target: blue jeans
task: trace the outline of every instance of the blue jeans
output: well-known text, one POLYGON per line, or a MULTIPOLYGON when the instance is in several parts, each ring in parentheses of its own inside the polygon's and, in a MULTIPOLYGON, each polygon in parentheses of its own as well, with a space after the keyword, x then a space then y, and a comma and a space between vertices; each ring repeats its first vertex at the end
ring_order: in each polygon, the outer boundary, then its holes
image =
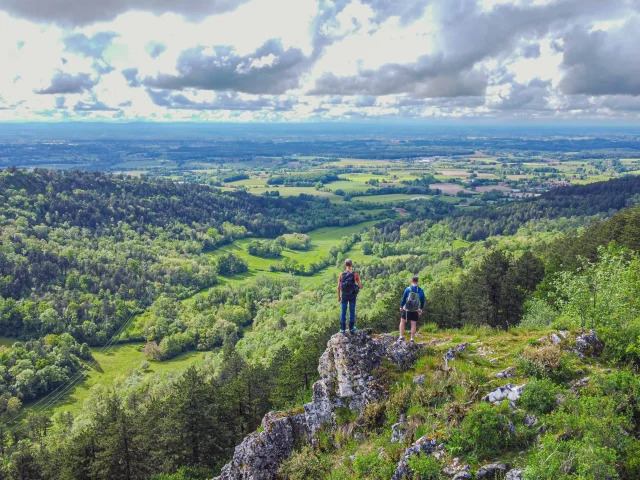
POLYGON ((341 313, 341 329, 346 331, 346 319, 347 305, 349 308, 349 314, 350 318, 349 325, 349 331, 355 327, 355 318, 356 298, 352 299, 343 299, 341 306, 342 306, 341 313))

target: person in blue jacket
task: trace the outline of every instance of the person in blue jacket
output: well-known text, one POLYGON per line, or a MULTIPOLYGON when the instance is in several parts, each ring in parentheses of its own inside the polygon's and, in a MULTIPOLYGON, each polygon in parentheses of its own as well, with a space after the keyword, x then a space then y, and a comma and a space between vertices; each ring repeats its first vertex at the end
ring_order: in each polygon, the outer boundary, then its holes
POLYGON ((417 326, 417 322, 424 309, 425 301, 425 294, 418 284, 420 279, 415 275, 412 279, 412 284, 405 289, 400 305, 401 317, 399 329, 399 335, 398 342, 402 342, 403 340, 405 328, 407 320, 411 322, 411 343, 415 343, 415 337, 417 326))

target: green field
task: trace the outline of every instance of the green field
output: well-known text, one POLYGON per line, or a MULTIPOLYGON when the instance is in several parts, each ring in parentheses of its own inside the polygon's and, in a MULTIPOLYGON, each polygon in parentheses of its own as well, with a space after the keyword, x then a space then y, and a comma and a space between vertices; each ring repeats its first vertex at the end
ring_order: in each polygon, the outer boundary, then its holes
MULTIPOLYGON (((113 347, 108 352, 100 353, 100 348, 92 349, 95 362, 89 362, 90 368, 87 372, 88 376, 85 380, 76 384, 50 407, 47 401, 39 403, 35 402, 25 407, 27 411, 39 411, 43 408, 46 413, 50 415, 58 412, 69 411, 73 413, 79 410, 82 404, 89 395, 91 387, 99 384, 106 385, 112 385, 115 380, 119 378, 125 379, 133 369, 139 369, 140 365, 147 360, 141 350, 142 344, 124 344, 113 347)), ((164 373, 175 370, 180 370, 199 361, 202 357, 203 352, 187 352, 176 358, 161 362, 149 361, 150 367, 144 374, 145 376, 164 373)), ((59 392, 65 392, 66 385, 59 392)))
POLYGON ((427 195, 411 194, 388 194, 384 195, 366 196, 361 196, 353 197, 351 201, 358 202, 377 203, 384 204, 401 203, 399 202, 410 201, 416 199, 428 199, 433 197, 427 195))
MULTIPOLYGON (((364 229, 375 225, 380 220, 375 220, 345 227, 330 227, 318 229, 309 233, 311 240, 311 249, 307 251, 298 251, 285 249, 279 259, 270 259, 253 256, 247 252, 247 245, 256 239, 242 239, 220 248, 210 253, 210 255, 218 255, 222 253, 233 253, 246 261, 249 267, 248 272, 230 277, 220 277, 221 283, 239 283, 259 274, 265 274, 275 276, 291 275, 284 272, 271 272, 268 268, 286 257, 293 259, 306 266, 323 258, 327 255, 331 246, 337 243, 342 237, 358 233, 364 229)), ((321 284, 332 276, 331 267, 313 276, 299 276, 301 284, 306 287, 321 284)), ((357 253, 357 249, 353 248, 354 253, 357 253)))
POLYGON ((10 347, 18 340, 6 337, 0 337, 0 347, 10 347))

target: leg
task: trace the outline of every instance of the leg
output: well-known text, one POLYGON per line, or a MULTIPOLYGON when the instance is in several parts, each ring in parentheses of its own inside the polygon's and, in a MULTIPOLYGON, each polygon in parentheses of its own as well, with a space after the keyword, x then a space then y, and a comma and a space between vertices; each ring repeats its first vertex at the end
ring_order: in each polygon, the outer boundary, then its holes
POLYGON ((415 321, 411 321, 411 339, 414 339, 416 334, 417 326, 417 322, 415 321))
POLYGON ((356 299, 354 299, 349 301, 349 315, 350 313, 349 329, 352 330, 355 326, 355 317, 356 303, 356 299))
POLYGON ((346 316, 347 304, 348 302, 343 300, 341 304, 341 328, 342 330, 346 330, 346 316))
POLYGON ((405 330, 406 322, 406 321, 403 315, 401 313, 401 316, 399 328, 399 339, 403 338, 405 330))

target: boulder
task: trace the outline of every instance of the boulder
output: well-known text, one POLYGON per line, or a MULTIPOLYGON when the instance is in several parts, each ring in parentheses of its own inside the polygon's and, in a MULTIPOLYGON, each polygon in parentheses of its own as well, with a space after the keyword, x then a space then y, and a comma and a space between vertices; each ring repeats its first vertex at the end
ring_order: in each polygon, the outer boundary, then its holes
POLYGON ((538 417, 532 414, 527 413, 524 418, 524 425, 527 427, 532 427, 538 424, 538 417))
POLYGON ((405 440, 407 431, 406 418, 404 415, 401 415, 400 421, 392 426, 392 430, 391 443, 403 443, 405 440))
POLYGON ((415 377, 414 376, 413 382, 414 384, 419 385, 424 385, 425 381, 425 375, 419 375, 415 377))
POLYGON ((304 443, 308 440, 308 432, 306 422, 303 414, 291 414, 280 412, 270 412, 263 418, 261 431, 250 434, 235 449, 232 461, 223 468, 221 474, 216 480, 269 480, 274 478, 281 465, 289 456, 297 445, 304 443))
POLYGON ((433 453, 436 449, 437 443, 434 439, 424 436, 418 440, 408 448, 406 449, 404 454, 401 458, 392 477, 392 480, 399 480, 412 478, 410 469, 408 464, 410 457, 424 453, 428 455, 433 453))
POLYGON ((513 401, 517 401, 520 397, 524 388, 525 388, 526 384, 520 386, 516 386, 512 384, 508 384, 498 388, 492 392, 482 398, 483 401, 487 401, 493 403, 497 403, 503 400, 507 399, 513 401))
POLYGON ((605 346, 603 342, 599 339, 594 330, 592 330, 588 333, 577 336, 576 339, 576 351, 581 358, 588 357, 597 357, 601 355, 605 346))
POLYGON ((466 472, 461 472, 455 475, 452 480, 471 480, 473 479, 473 475, 469 472, 464 471, 466 472))
POLYGON ((476 472, 476 479, 493 480, 500 480, 504 479, 508 470, 507 465, 503 464, 493 463, 495 464, 489 464, 482 467, 476 472))

